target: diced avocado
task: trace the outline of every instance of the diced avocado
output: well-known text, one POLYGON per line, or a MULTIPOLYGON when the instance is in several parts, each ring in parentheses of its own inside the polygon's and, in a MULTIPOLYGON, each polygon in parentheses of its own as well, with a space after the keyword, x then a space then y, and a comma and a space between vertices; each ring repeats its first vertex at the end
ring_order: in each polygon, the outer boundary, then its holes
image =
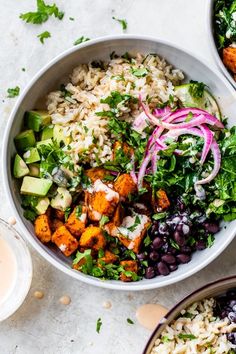
POLYGON ((26 163, 28 164, 40 161, 40 156, 38 152, 37 148, 33 147, 34 148, 30 148, 24 153, 23 157, 26 163))
POLYGON ((46 145, 53 145, 53 143, 52 139, 45 139, 47 140, 40 141, 36 143, 36 147, 39 148, 41 147, 39 146, 46 145))
POLYGON ((14 139, 16 148, 20 151, 24 151, 31 147, 35 146, 36 141, 35 136, 33 130, 27 130, 18 134, 14 139))
POLYGON ((45 196, 46 196, 49 190, 52 185, 52 181, 48 179, 44 179, 27 176, 26 175, 23 179, 23 182, 21 186, 21 194, 31 195, 44 197, 45 196))
POLYGON ((28 128, 33 130, 37 132, 39 132, 41 129, 43 127, 50 124, 51 122, 51 117, 48 113, 47 111, 30 111, 25 113, 25 123, 28 128))
POLYGON ((29 169, 23 159, 17 154, 16 154, 14 162, 13 171, 14 177, 17 178, 21 178, 28 174, 29 173, 29 169))
POLYGON ((33 163, 28 165, 29 171, 29 175, 33 177, 39 177, 40 172, 40 168, 39 164, 35 164, 33 163))
POLYGON ((40 214, 45 214, 46 211, 50 204, 50 202, 49 198, 45 197, 44 198, 40 198, 38 203, 35 207, 35 209, 37 213, 37 214, 42 215, 40 214))
POLYGON ((64 135, 63 128, 59 125, 55 125, 53 129, 53 138, 59 145, 62 142, 64 142, 65 145, 68 145, 71 141, 71 137, 67 137, 64 135))
POLYGON ((42 141, 53 138, 53 126, 46 126, 48 127, 43 128, 41 135, 41 139, 42 141))
POLYGON ((220 119, 221 118, 221 114, 220 109, 216 100, 212 95, 207 89, 204 89, 202 97, 197 98, 192 96, 191 91, 191 83, 187 83, 179 86, 175 86, 175 93, 176 95, 182 103, 184 107, 194 107, 202 109, 207 111, 215 116, 220 119))
POLYGON ((72 197, 68 190, 66 188, 60 187, 57 190, 57 195, 51 201, 51 206, 56 209, 62 210, 63 211, 72 204, 72 197))

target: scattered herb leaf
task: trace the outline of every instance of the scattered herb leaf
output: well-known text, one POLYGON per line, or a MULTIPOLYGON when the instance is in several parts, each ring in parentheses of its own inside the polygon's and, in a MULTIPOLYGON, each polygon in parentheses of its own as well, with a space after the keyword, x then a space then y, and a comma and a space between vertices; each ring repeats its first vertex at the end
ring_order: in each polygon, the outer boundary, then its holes
POLYGON ((17 86, 14 88, 8 88, 7 90, 8 96, 6 97, 10 98, 13 98, 18 96, 20 92, 20 88, 21 87, 17 86))
POLYGON ((74 45, 78 45, 82 43, 90 40, 91 39, 86 37, 82 36, 81 37, 77 39, 74 43, 74 45))
POLYGON ((41 34, 37 35, 37 36, 42 44, 44 44, 44 41, 46 38, 50 38, 51 36, 50 32, 46 31, 42 32, 41 34))
POLYGON ((120 23, 122 27, 123 31, 125 31, 127 29, 128 25, 127 21, 124 19, 119 19, 113 16, 112 19, 120 23))

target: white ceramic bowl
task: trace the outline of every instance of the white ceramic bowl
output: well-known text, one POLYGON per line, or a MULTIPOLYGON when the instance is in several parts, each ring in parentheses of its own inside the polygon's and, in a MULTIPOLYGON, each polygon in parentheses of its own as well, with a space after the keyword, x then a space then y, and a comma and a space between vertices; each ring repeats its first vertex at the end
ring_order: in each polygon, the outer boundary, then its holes
POLYGON ((186 51, 164 41, 142 36, 123 35, 92 40, 77 47, 71 48, 54 59, 37 74, 23 92, 16 105, 11 115, 6 129, 3 147, 4 174, 5 188, 14 209, 18 215, 23 232, 34 248, 49 262, 70 276, 90 284, 102 287, 120 290, 140 290, 157 288, 172 284, 192 275, 214 260, 232 240, 235 234, 236 222, 231 223, 217 235, 215 243, 211 248, 195 253, 191 262, 185 265, 180 266, 178 270, 166 277, 160 276, 150 280, 144 279, 138 282, 130 283, 124 283, 120 281, 103 281, 71 269, 71 260, 63 256, 60 251, 42 244, 34 234, 33 225, 23 217, 18 186, 11 173, 11 165, 15 150, 13 138, 22 129, 23 116, 25 111, 35 108, 42 108, 42 97, 52 90, 57 88, 62 80, 80 63, 87 62, 96 59, 109 59, 109 54, 114 51, 121 55, 127 51, 134 53, 138 52, 147 53, 157 53, 186 74, 186 80, 192 79, 205 82, 217 98, 224 114, 230 117, 229 121, 232 126, 236 105, 233 88, 223 76, 186 51))
POLYGON ((13 253, 16 263, 16 271, 12 286, 6 296, 3 300, 0 305, 0 322, 6 319, 12 315, 21 305, 25 299, 29 291, 32 279, 32 263, 30 254, 28 249, 24 241, 15 229, 1 219, 0 220, 0 231, 1 237, 8 245, 13 253))
POLYGON ((216 42, 215 44, 214 32, 213 17, 214 13, 213 9, 214 5, 214 0, 207 0, 206 5, 207 9, 206 10, 206 14, 207 34, 208 40, 210 44, 211 50, 215 61, 218 67, 233 86, 236 90, 236 82, 233 77, 232 75, 225 66, 221 58, 217 49, 216 42))
POLYGON ((166 315, 157 326, 149 339, 143 352, 143 354, 150 354, 154 345, 155 341, 160 337, 166 326, 170 324, 181 312, 184 308, 185 309, 193 303, 202 300, 206 298, 215 297, 224 294, 229 290, 236 288, 236 275, 221 279, 206 285, 196 290, 190 294, 173 307, 166 315))

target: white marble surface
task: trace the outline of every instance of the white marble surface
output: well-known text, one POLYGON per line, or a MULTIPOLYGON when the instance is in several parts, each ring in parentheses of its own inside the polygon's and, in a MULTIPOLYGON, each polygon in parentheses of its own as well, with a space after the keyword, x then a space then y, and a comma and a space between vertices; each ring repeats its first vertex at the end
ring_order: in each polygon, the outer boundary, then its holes
MULTIPOLYGON (((169 307, 188 293, 197 287, 222 276, 236 273, 234 249, 236 242, 236 241, 214 262, 206 269, 179 284, 162 289, 135 293, 118 292, 95 288, 69 278, 51 266, 31 249, 34 266, 34 276, 31 290, 25 302, 17 313, 0 325, 0 354, 129 354, 140 354, 150 333, 139 325, 135 319, 136 308, 141 304, 152 302, 159 302, 169 307), (71 295, 72 303, 67 307, 60 304, 58 300, 64 294, 71 295), (37 300, 32 296, 35 290, 43 290, 46 296, 41 300, 37 300), (103 323, 100 334, 96 334, 96 320, 101 317, 103 323), (103 308, 102 303, 107 300, 112 301, 112 308, 108 310, 103 308), (128 317, 134 320, 135 325, 129 325, 126 320, 128 317)), ((0 16, 0 97, 1 101, 0 112, 0 142, 7 119, 16 100, 6 98, 6 88, 19 85, 22 89, 39 69, 57 54, 73 45, 74 41, 82 35, 92 38, 109 34, 122 34, 121 27, 111 17, 115 16, 128 19, 128 33, 145 34, 163 38, 178 44, 213 63, 205 32, 205 0, 65 0, 56 0, 57 4, 65 11, 65 17, 62 22, 52 18, 42 26, 26 25, 17 17, 21 13, 33 9, 36 1, 0 0, 1 9, 0 16), (42 45, 36 36, 47 29, 53 35, 42 45), (70 16, 75 18, 75 21, 69 21, 70 16), (27 71, 22 71, 23 66, 27 71)), ((7 220, 12 214, 9 204, 5 196, 3 186, 0 182, 0 216, 7 220)))

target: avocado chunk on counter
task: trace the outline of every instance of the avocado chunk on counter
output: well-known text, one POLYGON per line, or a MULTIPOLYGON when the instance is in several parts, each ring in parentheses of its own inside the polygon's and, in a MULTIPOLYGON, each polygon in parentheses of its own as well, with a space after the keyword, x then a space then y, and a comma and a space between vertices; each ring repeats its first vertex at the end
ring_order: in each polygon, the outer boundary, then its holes
POLYGON ((51 122, 51 116, 45 111, 30 111, 25 113, 25 123, 28 128, 34 130, 32 131, 39 132, 42 128, 44 126, 46 126, 50 124, 51 122))
POLYGON ((38 152, 37 148, 33 147, 31 148, 30 148, 25 152, 23 156, 24 160, 27 164, 29 164, 40 161, 40 156, 38 152))
POLYGON ((13 174, 15 178, 21 178, 29 174, 29 169, 26 164, 24 160, 19 156, 21 155, 16 154, 14 162, 13 170, 13 174))
POLYGON ((33 131, 34 130, 25 130, 17 135, 14 140, 15 144, 17 150, 23 152, 30 148, 30 147, 34 147, 36 143, 35 135, 33 131))
POLYGON ((53 126, 47 126, 43 128, 41 135, 41 141, 47 140, 53 138, 53 126))
POLYGON ((22 183, 20 193, 21 191, 21 194, 37 196, 41 196, 42 197, 46 196, 53 182, 52 181, 48 179, 38 178, 27 176, 25 176, 22 183))

